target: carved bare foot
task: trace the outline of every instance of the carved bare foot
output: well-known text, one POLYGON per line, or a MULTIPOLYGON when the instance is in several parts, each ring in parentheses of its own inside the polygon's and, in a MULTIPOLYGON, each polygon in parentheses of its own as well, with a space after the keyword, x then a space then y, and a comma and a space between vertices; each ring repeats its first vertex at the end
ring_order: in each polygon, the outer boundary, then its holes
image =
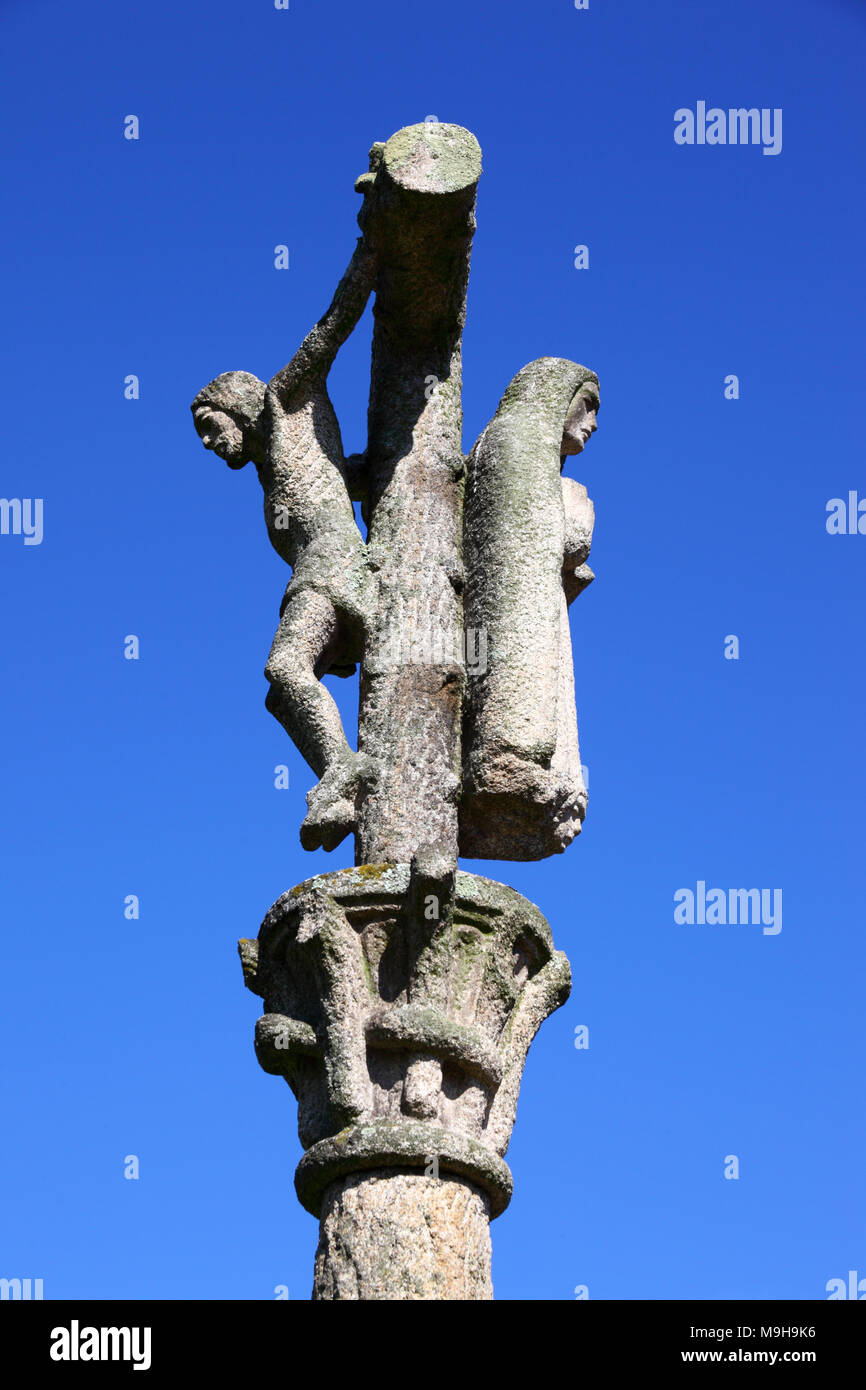
POLYGON ((374 763, 369 757, 346 748, 329 766, 323 776, 306 796, 308 812, 300 828, 300 838, 303 849, 311 851, 320 847, 329 852, 338 846, 345 837, 356 828, 358 798, 363 786, 371 779, 374 763))

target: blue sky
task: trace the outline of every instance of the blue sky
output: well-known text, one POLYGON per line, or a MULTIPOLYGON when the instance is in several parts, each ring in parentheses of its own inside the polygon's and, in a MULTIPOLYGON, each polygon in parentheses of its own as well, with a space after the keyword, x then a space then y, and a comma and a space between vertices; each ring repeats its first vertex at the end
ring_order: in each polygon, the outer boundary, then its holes
MULTIPOLYGON (((260 1002, 243 990, 235 948, 280 893, 311 874, 351 863, 351 847, 305 855, 296 835, 312 776, 264 706, 263 670, 287 573, 266 542, 254 473, 232 474, 195 439, 187 406, 198 389, 223 369, 275 373, 325 307, 354 244, 358 176, 371 143, 430 115, 470 127, 483 149, 464 359, 465 446, 470 447, 515 371, 540 354, 573 357, 600 374, 600 431, 568 470, 587 484, 597 509, 592 586, 571 609, 580 733, 591 798, 585 832, 565 855, 533 865, 466 863, 536 900, 573 963, 573 997, 543 1028, 529 1056, 511 1151, 516 1197, 492 1229, 498 1298, 659 1298, 824 1298, 827 1280, 865 1269, 862 1107, 865 535, 828 535, 827 501, 865 491, 862 74, 866 13, 856 0, 733 0, 666 6, 622 0, 413 5, 207 0, 138 6, 3 0, 0 33, 7 69, 1 97, 5 284, 3 497, 44 499, 43 543, 0 535, 4 594, 2 885, 1 1276, 43 1277, 46 1297, 264 1298, 309 1296, 317 1226, 294 1199, 295 1103, 287 1087, 257 1068, 251 1041, 260 1002), (698 103, 783 110, 783 147, 676 145, 673 112, 698 103), (783 929, 674 923, 674 892, 697 885, 783 889, 783 929), (125 635, 140 637, 140 661, 123 660, 125 635), (273 788, 275 764, 289 764, 290 789, 273 788), (140 896, 140 920, 124 920, 125 895, 140 896), (140 1157, 140 1180, 123 1179, 125 1155, 140 1157), (122 138, 127 114, 140 116, 140 140, 122 138), (123 399, 127 374, 140 376, 140 400, 123 399), (290 246, 290 270, 272 267, 278 243, 290 246), (589 246, 589 270, 574 269, 575 245, 589 246), (726 1155, 739 1157, 739 1179, 723 1178, 726 1155), (726 636, 739 637, 739 660, 724 659, 726 636), (589 1026, 589 1050, 572 1046, 579 1024, 589 1026)), ((369 310, 331 375, 347 450, 363 448, 369 365, 369 310)), ((347 721, 354 720, 354 690, 337 684, 347 721)))

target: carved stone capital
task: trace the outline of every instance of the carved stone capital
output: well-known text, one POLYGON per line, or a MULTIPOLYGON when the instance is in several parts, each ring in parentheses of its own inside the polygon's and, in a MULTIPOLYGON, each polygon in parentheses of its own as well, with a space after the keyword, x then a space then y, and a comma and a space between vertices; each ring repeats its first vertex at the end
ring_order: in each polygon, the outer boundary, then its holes
POLYGON ((550 928, 538 909, 514 890, 479 876, 456 871, 446 854, 430 846, 419 851, 411 865, 367 865, 311 878, 282 896, 264 918, 257 941, 240 942, 246 985, 264 1000, 265 1011, 256 1028, 256 1053, 265 1071, 284 1076, 298 1100, 299 1135, 306 1151, 295 1176, 301 1204, 318 1216, 329 1185, 349 1175, 387 1171, 462 1178, 487 1195, 491 1217, 503 1211, 511 1197, 511 1174, 503 1160, 511 1135, 522 1072, 528 1048, 543 1020, 569 996, 571 971, 564 953, 554 951, 550 928))

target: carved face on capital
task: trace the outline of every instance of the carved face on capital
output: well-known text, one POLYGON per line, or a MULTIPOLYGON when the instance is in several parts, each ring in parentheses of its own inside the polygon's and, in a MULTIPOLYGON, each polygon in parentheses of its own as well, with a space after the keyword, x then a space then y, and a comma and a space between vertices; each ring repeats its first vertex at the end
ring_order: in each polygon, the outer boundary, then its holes
POLYGON ((207 406, 200 406, 194 413, 194 425, 205 448, 213 451, 233 469, 241 469, 249 461, 249 451, 244 449, 244 428, 230 413, 207 406))
POLYGON ((600 401, 598 387, 594 382, 586 382, 580 388, 570 406, 564 427, 561 449, 562 456, 580 453, 593 432, 597 430, 597 412, 600 407, 600 401))

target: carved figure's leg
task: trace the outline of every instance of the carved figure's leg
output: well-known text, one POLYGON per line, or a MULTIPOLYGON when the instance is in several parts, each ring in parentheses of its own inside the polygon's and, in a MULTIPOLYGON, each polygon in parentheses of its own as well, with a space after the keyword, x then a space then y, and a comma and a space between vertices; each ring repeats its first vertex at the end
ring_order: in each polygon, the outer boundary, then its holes
POLYGON ((334 849, 356 825, 356 797, 369 761, 353 751, 346 740, 338 707, 326 687, 321 684, 320 677, 328 668, 330 655, 340 636, 340 618, 329 598, 311 589, 305 589, 290 597, 284 609, 264 672, 271 684, 265 706, 278 719, 320 780, 307 796, 308 814, 301 827, 301 842, 305 849, 334 849))
POLYGON ((282 614, 265 670, 270 686, 265 706, 278 719, 313 770, 321 777, 327 768, 348 746, 337 705, 318 677, 324 657, 337 638, 338 618, 331 601, 308 588, 290 598, 282 614))

